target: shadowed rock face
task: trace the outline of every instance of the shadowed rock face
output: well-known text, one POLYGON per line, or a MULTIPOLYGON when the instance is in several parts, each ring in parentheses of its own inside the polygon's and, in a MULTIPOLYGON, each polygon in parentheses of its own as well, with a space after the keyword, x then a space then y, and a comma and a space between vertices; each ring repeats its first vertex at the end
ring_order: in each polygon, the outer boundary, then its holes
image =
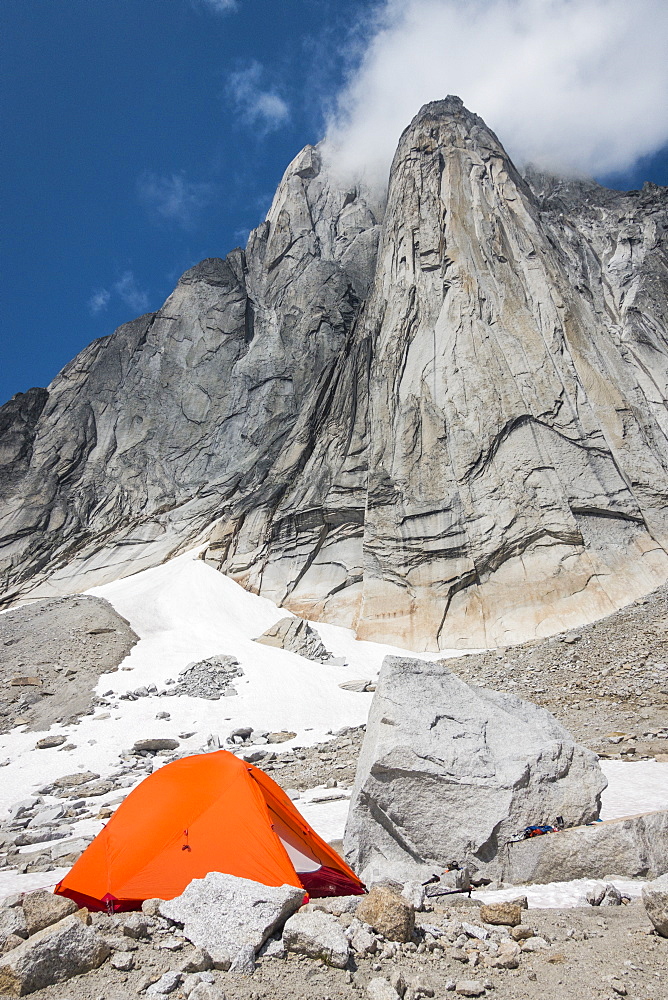
POLYGON ((421 650, 513 642, 598 618, 667 580, 668 202, 667 190, 648 185, 640 192, 614 193, 589 182, 566 182, 532 172, 521 178, 492 132, 455 97, 424 107, 398 143, 384 213, 364 192, 339 186, 322 166, 318 149, 307 147, 287 170, 266 222, 225 261, 205 261, 185 275, 160 312, 132 323, 86 349, 52 384, 40 416, 36 399, 14 435, 21 456, 10 462, 0 553, 6 602, 81 588, 154 564, 197 541, 208 542, 204 557, 241 583, 302 615, 349 625, 361 636, 421 650))
POLYGON ((47 391, 33 390, 44 409, 35 416, 36 402, 19 395, 0 410, 0 428, 10 427, 0 443, 10 456, 0 486, 7 484, 0 514, 0 588, 6 605, 24 597, 49 597, 82 589, 156 564, 210 534, 211 524, 224 513, 260 538, 268 526, 256 513, 264 503, 272 507, 303 462, 322 414, 332 376, 373 275, 378 229, 375 212, 355 190, 340 190, 322 176, 318 151, 308 146, 289 167, 267 219, 250 237, 246 251, 234 250, 225 260, 209 259, 187 272, 161 310, 121 327, 113 336, 94 342, 58 375, 47 391))

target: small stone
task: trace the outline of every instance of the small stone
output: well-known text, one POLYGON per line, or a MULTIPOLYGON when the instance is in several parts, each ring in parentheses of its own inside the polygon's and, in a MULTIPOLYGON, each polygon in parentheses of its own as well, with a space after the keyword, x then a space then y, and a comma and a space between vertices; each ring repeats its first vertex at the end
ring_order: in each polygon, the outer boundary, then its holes
POLYGON ((4 937, 4 941, 0 936, 0 954, 3 954, 19 946, 24 942, 25 938, 12 933, 4 937))
POLYGON ((534 929, 526 925, 519 925, 511 928, 511 936, 516 941, 521 941, 535 936, 535 932, 534 929))
POLYGON ((164 901, 158 898, 150 898, 152 899, 147 899, 142 902, 141 910, 143 914, 152 917, 160 916, 160 906, 164 901))
POLYGON ((494 955, 487 957, 486 964, 493 968, 512 969, 517 969, 520 963, 521 951, 519 944, 514 941, 504 941, 499 944, 498 950, 494 955))
POLYGON ((425 887, 420 882, 407 882, 403 887, 401 895, 406 901, 414 907, 415 911, 423 911, 426 897, 425 887))
POLYGON ((606 885, 602 884, 597 884, 588 890, 585 895, 586 901, 592 906, 600 906, 606 894, 606 885))
POLYGON ((373 954, 377 949, 377 940, 369 928, 358 922, 359 925, 350 938, 350 944, 354 952, 362 955, 373 954))
POLYGON ((54 781, 53 785, 59 788, 72 788, 100 778, 100 775, 93 772, 77 772, 75 773, 66 775, 54 781))
POLYGON ((372 1000, 400 1000, 400 995, 394 987, 384 978, 377 977, 370 980, 367 985, 366 989, 368 997, 372 1000))
POLYGON ((173 750, 178 748, 180 744, 178 740, 174 739, 160 738, 154 738, 150 739, 145 739, 136 741, 132 748, 136 751, 142 751, 157 752, 161 750, 173 750))
POLYGON ((168 971, 161 976, 159 980, 147 989, 147 995, 167 995, 175 991, 180 984, 182 979, 182 974, 177 971, 168 971))
POLYGON ((38 740, 35 746, 36 749, 46 749, 60 746, 66 742, 67 737, 64 735, 51 735, 38 740))
POLYGON ((479 914, 481 921, 487 924, 497 925, 516 926, 521 924, 522 912, 520 906, 515 903, 507 902, 495 902, 497 903, 483 904, 480 909, 479 914))
POLYGON ((182 939, 175 937, 164 937, 157 945, 157 949, 174 952, 182 949, 184 944, 182 939))
POLYGON ((111 966, 119 971, 129 972, 134 968, 134 959, 132 953, 128 952, 115 952, 110 959, 111 966))
POLYGON ((226 1000, 226 996, 220 988, 213 984, 205 982, 200 982, 189 994, 189 1000, 226 1000))
POLYGON ((349 952, 348 941, 342 928, 334 916, 320 911, 295 913, 286 923, 283 930, 283 942, 288 951, 314 958, 320 958, 328 965, 343 969, 348 961, 349 952))
POLYGON ((389 980, 391 985, 399 995, 401 997, 403 997, 406 991, 406 983, 403 971, 401 969, 394 967, 390 973, 389 980))
POLYGON ((547 941, 543 938, 539 936, 533 936, 533 937, 526 939, 521 946, 522 952, 535 952, 548 949, 550 947, 547 941))
POLYGON ((455 990, 459 995, 467 997, 478 997, 485 994, 485 988, 482 983, 473 980, 456 981, 455 990))
POLYGON ((209 970, 213 968, 213 960, 207 951, 202 948, 195 948, 192 952, 182 963, 180 969, 184 973, 200 973, 209 970))
POLYGON ((295 738, 297 734, 294 732, 283 731, 279 732, 269 733, 266 738, 268 743, 271 744, 283 743, 295 738))
POLYGON ((124 914, 120 927, 123 934, 128 937, 134 939, 139 939, 147 937, 148 931, 148 923, 144 915, 138 912, 124 914))
POLYGON ((263 946, 258 954, 264 958, 272 958, 281 959, 285 958, 286 951, 282 937, 271 937, 263 946))
POLYGON ((463 920, 461 925, 464 932, 468 937, 472 937, 483 942, 489 938, 489 933, 486 929, 474 924, 464 921, 463 920))
POLYGON ((608 884, 606 887, 604 896, 600 904, 601 907, 618 906, 622 906, 622 895, 618 888, 612 884, 608 884))

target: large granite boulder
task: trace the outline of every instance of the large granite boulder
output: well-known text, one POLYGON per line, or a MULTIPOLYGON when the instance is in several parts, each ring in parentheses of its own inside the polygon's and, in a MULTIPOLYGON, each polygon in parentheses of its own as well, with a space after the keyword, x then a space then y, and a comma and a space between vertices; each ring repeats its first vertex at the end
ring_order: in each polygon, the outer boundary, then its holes
POLYGON ((560 815, 568 828, 598 818, 601 794, 607 784, 595 754, 577 744, 548 711, 510 695, 467 685, 441 663, 390 656, 383 662, 360 757, 344 840, 345 857, 368 885, 388 877, 401 881, 425 877, 456 861, 489 873, 501 874, 506 844, 531 824, 553 824, 560 815))

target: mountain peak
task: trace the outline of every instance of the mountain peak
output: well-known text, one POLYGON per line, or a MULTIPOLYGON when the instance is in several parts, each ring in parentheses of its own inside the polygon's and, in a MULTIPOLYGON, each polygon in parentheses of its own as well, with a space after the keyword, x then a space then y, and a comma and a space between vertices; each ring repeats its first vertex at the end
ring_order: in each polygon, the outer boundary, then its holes
POLYGON ((202 262, 186 273, 162 309, 91 345, 42 396, 15 402, 0 411, 1 581, 3 604, 78 591, 153 566, 193 545, 205 544, 204 558, 244 586, 305 617, 353 627, 359 636, 417 650, 504 645, 592 621, 668 580, 668 440, 665 344, 668 334, 668 288, 665 271, 668 213, 665 192, 610 192, 595 185, 531 176, 525 184, 492 131, 454 95, 425 105, 402 136, 394 162, 387 205, 379 208, 362 188, 337 181, 319 147, 307 146, 288 166, 265 222, 250 235, 246 249, 202 262))

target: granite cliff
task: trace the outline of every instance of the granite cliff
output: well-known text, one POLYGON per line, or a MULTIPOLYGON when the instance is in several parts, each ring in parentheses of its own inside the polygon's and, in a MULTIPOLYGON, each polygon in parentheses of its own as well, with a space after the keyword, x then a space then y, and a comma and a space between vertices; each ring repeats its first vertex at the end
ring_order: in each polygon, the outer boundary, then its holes
POLYGON ((651 185, 626 193, 528 171, 520 176, 494 134, 455 97, 424 106, 400 139, 385 200, 337 181, 318 148, 308 147, 291 163, 265 222, 251 234, 246 250, 203 262, 187 272, 160 311, 135 320, 82 352, 47 388, 16 396, 0 410, 0 590, 5 605, 73 592, 145 568, 196 544, 219 570, 301 615, 352 626, 359 636, 419 650, 505 644, 597 619, 668 580, 668 191, 651 185))

